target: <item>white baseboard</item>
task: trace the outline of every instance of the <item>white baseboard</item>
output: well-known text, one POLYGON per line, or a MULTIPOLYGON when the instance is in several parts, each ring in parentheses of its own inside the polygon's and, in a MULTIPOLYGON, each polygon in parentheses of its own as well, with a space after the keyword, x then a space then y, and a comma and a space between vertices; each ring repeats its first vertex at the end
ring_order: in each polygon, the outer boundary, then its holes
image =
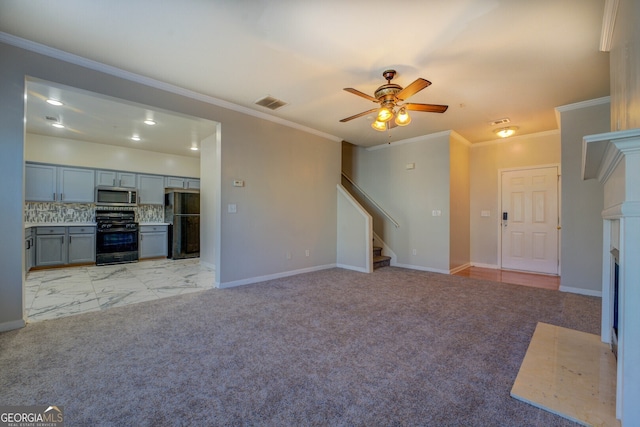
POLYGON ((399 267, 404 268, 416 270, 423 271, 438 273, 450 275, 449 270, 447 270, 435 269, 421 266, 417 266, 405 264, 396 264, 395 267, 399 267))
POLYGON ((300 274, 334 268, 336 267, 336 264, 327 264, 329 265, 324 265, 312 267, 296 270, 255 277, 222 283, 217 280, 216 279, 215 286, 221 289, 262 282, 270 280, 292 276, 300 274))
POLYGON ((573 293, 582 295, 598 297, 602 298, 602 293, 601 291, 589 290, 580 288, 561 286, 560 285, 559 290, 563 292, 573 293))
POLYGON ((0 323, 0 332, 4 332, 12 330, 19 329, 25 327, 26 323, 23 318, 19 320, 17 320, 8 322, 0 323))
POLYGON ((490 264, 478 263, 473 262, 472 261, 471 266, 476 267, 492 269, 497 269, 501 268, 499 266, 494 264, 490 264))
POLYGON ((365 273, 371 273, 365 268, 361 267, 357 267, 349 265, 341 264, 337 264, 336 267, 339 268, 355 271, 365 273))
POLYGON ((199 264, 214 271, 216 271, 216 265, 212 263, 207 262, 200 260, 199 264))
POLYGON ((471 267, 471 263, 467 263, 450 270, 449 273, 450 274, 452 275, 458 272, 466 269, 470 267, 471 267))

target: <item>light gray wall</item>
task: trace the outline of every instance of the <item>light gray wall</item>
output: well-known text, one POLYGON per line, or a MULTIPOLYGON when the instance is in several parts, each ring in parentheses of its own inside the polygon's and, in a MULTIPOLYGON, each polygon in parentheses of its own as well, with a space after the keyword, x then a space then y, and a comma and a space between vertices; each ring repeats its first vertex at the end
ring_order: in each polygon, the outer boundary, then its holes
POLYGON ((227 204, 238 201, 238 215, 222 214, 219 227, 223 230, 217 259, 217 279, 224 282, 336 263, 336 204, 335 189, 340 177, 340 143, 298 130, 214 105, 201 98, 181 95, 53 58, 3 43, 0 43, 0 140, 2 151, 0 170, 4 188, 0 202, 0 232, 3 242, 0 251, 0 326, 14 327, 22 321, 23 203, 24 146, 23 121, 25 75, 127 100, 222 123, 221 143, 222 171, 220 204, 226 208, 227 204), (309 247, 313 256, 302 258, 296 256, 291 263, 285 263, 283 254, 288 250, 298 253, 309 247), (232 179, 246 179, 247 185, 240 199, 232 185, 232 179), (284 260, 274 266, 265 262, 264 257, 271 258, 270 253, 281 255, 284 260))
POLYGON ((201 171, 200 178, 201 188, 205 187, 206 191, 202 191, 200 197, 201 217, 209 219, 206 221, 201 221, 200 228, 200 262, 210 268, 217 269, 216 263, 220 240, 220 220, 219 216, 220 192, 220 146, 219 142, 220 134, 220 125, 218 125, 215 134, 208 137, 203 140, 200 145, 200 157, 201 171))
POLYGON ((596 180, 582 181, 582 138, 587 135, 609 132, 610 122, 610 106, 608 101, 594 105, 559 108, 560 114, 562 166, 562 187, 561 196, 562 216, 561 267, 561 289, 582 292, 592 294, 601 292, 602 262, 602 231, 603 223, 601 215, 603 207, 603 186, 596 180))
POLYGON ((516 168, 560 163, 560 136, 558 132, 545 132, 545 133, 526 135, 471 145, 470 155, 470 192, 471 260, 473 264, 483 266, 494 267, 498 265, 498 246, 500 217, 499 206, 499 177, 498 173, 499 169, 516 168), (490 217, 481 217, 481 210, 490 210, 490 217))
POLYGON ((21 56, 7 50, 5 46, 0 45, 0 117, 0 174, 3 184, 0 194, 0 235, 2 239, 0 250, 0 331, 17 328, 23 326, 23 284, 24 240, 23 211, 24 189, 24 147, 23 143, 24 91, 24 75, 19 64, 14 63, 22 60, 21 56))
POLYGON ((336 265, 336 186, 340 181, 340 143, 328 140, 264 120, 248 117, 241 125, 230 126, 222 120, 222 241, 220 283, 234 284, 244 279, 306 269, 317 266, 336 265), (237 214, 228 213, 228 204, 237 204, 237 214), (233 187, 233 180, 245 180, 245 187, 233 187), (311 252, 309 257, 304 256, 307 249, 311 252))
POLYGON ((449 131, 438 134, 429 135, 404 144, 391 144, 371 150, 360 147, 352 152, 352 176, 356 183, 401 225, 396 229, 389 221, 385 220, 379 225, 374 218, 374 230, 396 255, 398 265, 441 272, 449 272, 450 177, 449 162, 449 131), (407 163, 415 163, 415 170, 406 170, 407 163), (432 210, 441 210, 441 216, 433 217, 432 210), (412 255, 415 248, 416 255, 412 255))
POLYGON ((617 11, 610 55, 611 119, 610 131, 640 128, 640 25, 640 2, 636 0, 620 0, 617 11))
POLYGON ((463 267, 470 263, 470 189, 469 166, 470 143, 456 133, 452 133, 450 140, 450 219, 451 223, 450 230, 450 270, 463 267))
POLYGON ((371 242, 373 238, 372 229, 372 218, 356 200, 349 193, 345 188, 341 187, 337 190, 337 225, 338 229, 337 236, 337 263, 339 267, 369 273, 372 269, 372 246, 371 242))

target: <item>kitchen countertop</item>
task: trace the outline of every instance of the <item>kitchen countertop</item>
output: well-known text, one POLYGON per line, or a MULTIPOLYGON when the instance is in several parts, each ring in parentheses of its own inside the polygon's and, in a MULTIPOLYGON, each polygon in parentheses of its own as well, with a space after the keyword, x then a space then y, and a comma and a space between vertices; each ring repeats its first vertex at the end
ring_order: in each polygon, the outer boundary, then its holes
MULTIPOLYGON (((91 226, 95 227, 97 223, 93 222, 66 222, 44 223, 33 223, 25 222, 24 225, 25 229, 35 227, 51 227, 58 226, 62 227, 77 226, 91 226)), ((164 226, 169 225, 169 223, 163 222, 140 222, 139 225, 142 226, 149 225, 153 226, 157 225, 160 226, 164 226)))
POLYGON ((44 223, 31 223, 25 222, 25 228, 40 227, 51 227, 58 226, 63 227, 74 226, 78 226, 82 227, 83 226, 88 227, 86 226, 91 226, 95 227, 97 223, 93 222, 66 222, 44 223))

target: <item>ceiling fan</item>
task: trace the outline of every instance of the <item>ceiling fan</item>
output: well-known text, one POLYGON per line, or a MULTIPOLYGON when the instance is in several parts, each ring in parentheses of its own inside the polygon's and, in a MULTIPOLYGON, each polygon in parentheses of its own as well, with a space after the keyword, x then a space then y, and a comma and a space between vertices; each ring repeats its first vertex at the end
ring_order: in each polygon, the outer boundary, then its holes
POLYGON ((372 126, 375 130, 382 131, 398 126, 404 126, 410 123, 411 118, 406 110, 427 112, 444 113, 449 106, 445 105, 410 103, 401 103, 405 100, 430 85, 432 83, 422 78, 417 79, 405 88, 390 82, 396 75, 396 70, 385 70, 382 75, 387 80, 387 84, 382 85, 375 91, 374 97, 352 88, 344 88, 344 90, 379 104, 381 104, 380 108, 375 108, 340 120, 340 122, 346 122, 366 115, 377 111, 377 117, 372 126))

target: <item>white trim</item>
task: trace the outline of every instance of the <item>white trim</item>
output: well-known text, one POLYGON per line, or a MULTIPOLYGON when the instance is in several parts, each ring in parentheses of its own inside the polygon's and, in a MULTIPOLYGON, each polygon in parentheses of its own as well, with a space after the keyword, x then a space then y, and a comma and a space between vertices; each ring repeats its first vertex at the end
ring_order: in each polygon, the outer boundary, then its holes
POLYGON ((589 296, 600 297, 601 299, 602 295, 601 291, 590 290, 579 288, 572 287, 560 286, 559 291, 589 296))
POLYGON ((372 272, 366 270, 366 269, 343 264, 336 264, 336 267, 339 268, 354 271, 363 273, 368 274, 372 272))
POLYGON ((171 84, 92 60, 70 53, 2 32, 0 32, 0 41, 17 47, 100 72, 175 94, 255 117, 276 123, 337 142, 343 141, 343 139, 287 120, 210 96, 190 90, 171 84))
POLYGON ((497 269, 501 268, 497 265, 495 264, 490 264, 478 263, 472 262, 471 265, 473 267, 477 267, 491 269, 497 269))
POLYGON ((610 96, 603 97, 574 103, 561 106, 555 107, 555 110, 562 113, 570 111, 575 110, 591 107, 603 104, 610 103, 610 96))
POLYGON ((411 143, 422 142, 432 139, 439 138, 445 136, 450 136, 453 131, 447 130, 431 134, 423 135, 415 137, 397 141, 389 143, 386 143, 366 148, 367 151, 373 151, 377 150, 390 148, 395 146, 407 144, 411 143))
POLYGON ((0 323, 0 332, 4 332, 22 328, 25 327, 26 323, 24 319, 21 319, 17 320, 8 322, 0 323))
POLYGON ((466 269, 470 267, 471 267, 471 263, 467 263, 465 264, 460 266, 453 269, 450 269, 449 274, 453 275, 454 274, 458 272, 466 269))
POLYGON ((560 129, 552 129, 554 130, 543 131, 535 133, 525 134, 513 136, 506 138, 499 138, 481 142, 471 144, 471 148, 481 147, 489 145, 502 144, 520 140, 524 139, 528 139, 548 136, 553 135, 560 135, 560 129))
POLYGON ((427 267, 411 265, 407 264, 396 264, 395 267, 405 268, 415 270, 430 272, 444 274, 449 275, 449 271, 447 270, 435 269, 427 267))
POLYGON ((618 8, 619 0, 606 0, 605 3, 601 34, 600 43, 600 51, 605 52, 609 52, 611 48, 616 17, 618 8))
POLYGON ((216 271, 216 267, 215 264, 210 263, 200 260, 199 263, 201 265, 214 271, 214 272, 216 271))
POLYGON ((260 276, 223 283, 216 281, 216 287, 221 289, 257 283, 282 278, 312 272, 324 270, 336 267, 336 264, 323 265, 278 273, 262 276, 260 276))

